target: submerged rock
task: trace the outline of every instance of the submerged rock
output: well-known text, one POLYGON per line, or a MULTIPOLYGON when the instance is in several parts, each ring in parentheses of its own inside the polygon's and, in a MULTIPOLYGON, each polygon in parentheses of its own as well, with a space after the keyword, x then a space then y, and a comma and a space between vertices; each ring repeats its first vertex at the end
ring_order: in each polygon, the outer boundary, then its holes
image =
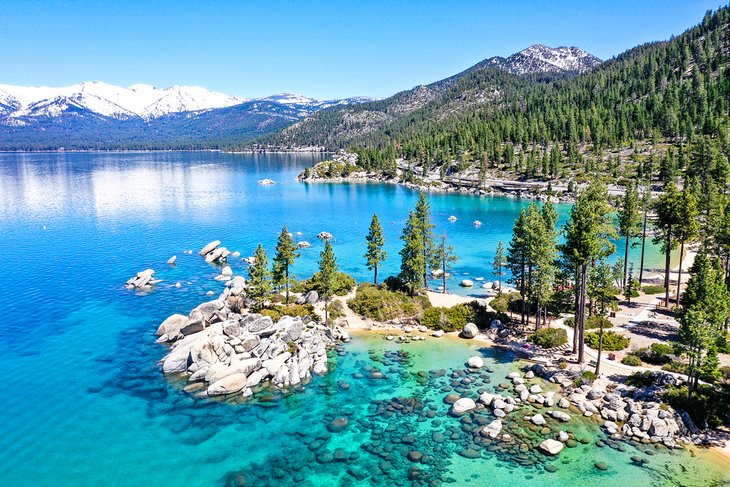
POLYGON ((564 447, 563 443, 554 439, 548 439, 544 441, 539 445, 540 450, 549 455, 556 455, 562 451, 564 447))

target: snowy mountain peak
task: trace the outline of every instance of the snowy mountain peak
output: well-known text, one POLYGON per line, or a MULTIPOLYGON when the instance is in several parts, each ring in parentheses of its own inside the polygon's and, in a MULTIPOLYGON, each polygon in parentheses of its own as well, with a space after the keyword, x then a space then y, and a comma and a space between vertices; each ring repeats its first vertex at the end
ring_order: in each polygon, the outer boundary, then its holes
POLYGON ((562 46, 554 48, 540 44, 534 44, 525 49, 506 58, 494 57, 487 60, 488 65, 499 67, 512 73, 521 75, 532 73, 549 72, 582 73, 599 65, 602 60, 577 47, 562 46))
POLYGON ((69 111, 86 109, 95 114, 120 119, 141 118, 148 121, 166 115, 184 112, 198 112, 237 105, 250 101, 266 101, 293 108, 303 116, 331 106, 362 103, 373 100, 366 97, 357 97, 340 100, 320 100, 293 93, 283 93, 253 100, 211 91, 199 86, 172 86, 164 88, 158 88, 148 84, 138 83, 125 88, 98 81, 90 81, 59 88, 43 87, 26 87, 0 84, 0 116, 13 124, 29 118, 48 117, 58 117, 69 111))
POLYGON ((21 117, 56 116, 72 106, 83 108, 100 115, 116 118, 140 117, 147 120, 174 112, 195 111, 226 107, 242 103, 247 99, 210 91, 196 86, 176 86, 160 89, 144 84, 136 84, 125 88, 93 80, 59 88, 0 85, 0 104, 16 109, 9 116, 14 118, 21 117))

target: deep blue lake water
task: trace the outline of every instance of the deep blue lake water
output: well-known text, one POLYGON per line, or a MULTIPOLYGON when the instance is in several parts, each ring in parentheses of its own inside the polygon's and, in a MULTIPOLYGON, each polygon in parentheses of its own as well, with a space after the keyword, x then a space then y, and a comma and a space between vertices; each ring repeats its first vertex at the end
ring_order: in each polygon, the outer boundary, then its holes
MULTIPOLYGON (((409 416, 395 420, 397 431, 413 431, 417 446, 440 457, 438 474, 464 485, 502 484, 583 485, 588 477, 593 485, 667 485, 679 479, 688 485, 718 484, 723 476, 714 463, 682 454, 657 453, 648 467, 635 467, 628 459, 631 453, 583 444, 560 455, 558 472, 549 475, 540 466, 520 467, 486 451, 480 460, 466 460, 451 447, 435 447, 429 439, 434 431, 456 431, 458 420, 446 416, 437 379, 425 384, 417 379, 416 371, 461 369, 468 355, 480 352, 495 369, 495 382, 517 366, 512 359, 461 341, 393 345, 378 338, 356 337, 344 356, 332 356, 332 373, 313 381, 303 393, 274 398, 265 405, 235 405, 193 399, 163 377, 157 363, 166 350, 153 342, 156 325, 173 312, 185 313, 223 285, 212 279, 219 271, 203 262, 196 252, 213 238, 247 257, 260 241, 271 252, 282 224, 312 244, 295 264, 295 274, 305 278, 315 270, 321 243, 314 237, 321 231, 330 231, 341 267, 363 281, 371 277, 363 265, 364 239, 373 211, 381 217, 390 257, 381 276, 398 271, 399 232, 417 195, 401 187, 367 184, 337 185, 296 183, 295 174, 317 159, 311 155, 238 155, 214 153, 71 153, 63 154, 0 154, 0 311, 0 369, 5 373, 0 389, 0 485, 217 485, 258 471, 257 484, 288 485, 277 469, 298 467, 297 478, 318 486, 352 482, 348 467, 375 473, 381 459, 367 444, 383 440, 387 421, 373 415, 373 407, 393 397, 415 397, 437 412, 438 425, 409 416), (163 280, 152 293, 140 294, 124 290, 122 284, 137 271, 152 267, 163 280), (319 436, 327 450, 343 450, 346 461, 318 463, 311 443, 319 436), (354 426, 339 436, 325 437, 327 421, 346 413, 354 426), (385 368, 389 379, 375 383, 352 375, 373 365, 385 368), (608 472, 598 472, 591 465, 597 458, 612 465, 608 472), (273 187, 256 184, 265 177, 278 181, 273 187), (175 268, 164 264, 171 255, 178 255, 175 268), (351 385, 346 391, 337 385, 343 379, 351 385)), ((432 195, 430 199, 438 233, 446 231, 460 258, 449 287, 456 292, 479 293, 456 288, 464 277, 492 280, 490 263, 498 241, 508 242, 514 218, 528 202, 509 198, 432 195)), ((597 435, 595 424, 573 424, 576 435, 597 435)), ((406 466, 389 476, 389 484, 408 483, 406 466)), ((232 263, 235 272, 244 272, 241 260, 232 263)), ((560 206, 561 219, 567 215, 568 206, 560 206)))

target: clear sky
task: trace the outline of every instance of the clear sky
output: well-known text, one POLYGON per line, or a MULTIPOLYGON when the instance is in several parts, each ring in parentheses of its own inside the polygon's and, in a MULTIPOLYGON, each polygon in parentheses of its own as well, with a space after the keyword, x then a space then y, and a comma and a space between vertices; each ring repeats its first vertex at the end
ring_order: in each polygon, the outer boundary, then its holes
POLYGON ((670 37, 699 22, 705 11, 726 4, 727 0, 614 0, 592 1, 533 0, 373 1, 244 1, 186 0, 44 1, 0 0, 0 84, 59 86, 95 80, 126 86, 140 82, 158 86, 197 85, 235 95, 254 97, 289 91, 324 99, 361 95, 385 97, 401 90, 447 77, 493 55, 506 56, 535 43, 578 46, 606 60, 637 44, 670 37))

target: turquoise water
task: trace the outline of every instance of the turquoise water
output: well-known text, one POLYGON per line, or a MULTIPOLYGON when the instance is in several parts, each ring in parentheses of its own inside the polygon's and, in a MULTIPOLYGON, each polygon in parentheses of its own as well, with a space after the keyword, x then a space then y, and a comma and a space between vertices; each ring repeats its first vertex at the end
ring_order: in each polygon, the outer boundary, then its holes
MULTIPOLYGON (((0 386, 0 485, 220 485, 247 477, 248 485, 285 484, 307 480, 318 486, 358 481, 347 470, 356 467, 370 473, 381 471, 379 450, 364 444, 392 442, 392 435, 407 430, 414 435, 414 445, 433 454, 434 464, 423 464, 424 477, 455 479, 457 485, 482 485, 484 480, 516 484, 578 485, 580 474, 596 485, 614 485, 630 481, 660 485, 693 479, 718 484, 721 475, 709 459, 691 460, 688 454, 657 453, 646 467, 635 467, 628 459, 632 453, 587 445, 564 451, 557 461, 558 471, 549 475, 539 462, 530 467, 518 466, 485 449, 478 461, 460 457, 454 442, 442 447, 429 441, 434 431, 449 431, 464 442, 467 437, 458 420, 445 416, 448 407, 441 402, 449 375, 420 383, 416 371, 459 370, 477 345, 457 342, 448 347, 434 340, 401 346, 411 355, 381 358, 402 348, 377 338, 357 338, 332 360, 333 373, 316 380, 299 393, 258 404, 237 405, 193 399, 165 380, 157 365, 165 349, 153 343, 156 326, 171 312, 186 312, 222 285, 212 279, 218 271, 183 250, 197 250, 214 238, 248 256, 259 241, 270 250, 283 223, 313 244, 297 262, 296 273, 305 277, 314 270, 321 245, 314 235, 323 230, 331 232, 342 267, 363 280, 370 276, 361 268, 362 241, 373 210, 381 216, 391 257, 384 275, 397 269, 398 234, 416 195, 402 188, 378 185, 303 185, 293 181, 300 168, 312 162, 313 156, 250 156, 209 153, 159 153, 117 154, 78 153, 74 154, 0 154, 0 310, 0 368, 5 374, 0 386), (379 404, 396 396, 418 398, 425 406, 416 413, 393 418, 374 414, 379 404), (151 266, 164 281, 150 294, 127 292, 121 286, 133 273, 151 266), (350 417, 346 431, 326 437, 326 425, 334 416, 350 417), (377 381, 357 376, 371 366, 382 367, 389 379, 377 381), (323 448, 344 457, 347 461, 317 462, 323 448), (592 468, 593 458, 605 460, 612 468, 602 473, 592 468), (279 182, 273 187, 258 186, 257 180, 268 177, 279 182), (164 261, 177 254, 177 267, 167 267, 164 261), (398 430, 385 431, 393 421, 398 430)), ((447 231, 461 258, 455 278, 485 276, 497 241, 508 241, 513 219, 526 201, 435 194, 430 198, 440 230, 447 231), (470 224, 477 217, 485 224, 479 230, 470 224), (446 220, 451 213, 460 219, 453 225, 446 220)), ((494 383, 516 367, 510 357, 481 350, 494 369, 494 383)), ((406 484, 410 466, 394 453, 395 479, 376 476, 376 483, 406 484)), ((580 435, 596 432, 591 423, 570 425, 580 435)))

